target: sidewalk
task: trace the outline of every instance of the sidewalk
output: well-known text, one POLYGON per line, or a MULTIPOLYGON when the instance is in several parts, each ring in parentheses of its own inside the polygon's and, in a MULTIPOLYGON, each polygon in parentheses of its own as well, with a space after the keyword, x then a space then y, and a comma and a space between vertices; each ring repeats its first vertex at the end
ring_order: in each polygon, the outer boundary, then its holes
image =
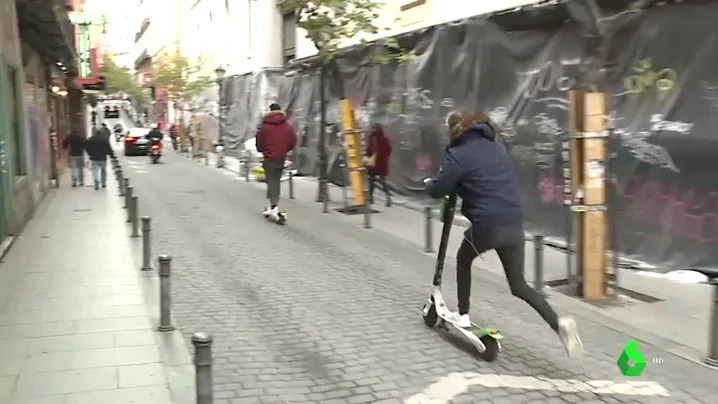
POLYGON ((95 191, 92 187, 52 189, 31 221, 0 264, 0 367, 0 404, 181 404, 193 402, 193 368, 186 348, 178 332, 160 334, 155 331, 157 323, 157 279, 154 271, 142 273, 135 258, 140 252, 140 239, 131 239, 115 181, 111 177, 107 190, 95 191))
MULTIPOLYGON (((707 351, 712 297, 711 286, 700 284, 682 284, 663 278, 651 277, 652 273, 626 269, 618 269, 619 284, 622 288, 658 299, 651 303, 623 297, 619 306, 599 307, 546 288, 553 303, 570 311, 583 314, 598 323, 661 347, 677 355, 695 361, 701 360, 707 351)), ((375 210, 381 211, 371 217, 372 231, 380 231, 389 234, 423 250, 425 242, 425 215, 416 206, 404 207, 416 203, 397 197, 392 208, 385 208, 382 192, 377 192, 375 210)), ((544 251, 544 282, 566 278, 566 254, 547 247, 544 251)), ((294 191, 297 202, 312 204, 320 211, 321 205, 315 202, 317 183, 316 179, 307 177, 294 177, 294 191)), ((349 216, 337 213, 333 210, 343 204, 341 187, 330 185, 330 210, 339 219, 362 227, 363 215, 349 216)), ((503 279, 504 275, 498 258, 493 251, 476 260, 475 266, 503 279)), ((453 260, 463 237, 464 228, 460 219, 451 234, 448 250, 448 259, 453 260)), ((531 284, 534 278, 533 254, 533 243, 526 242, 526 278, 531 284)), ((432 244, 435 250, 439 246, 441 224, 436 215, 432 222, 433 230, 432 244)), ((239 165, 236 159, 227 157, 225 174, 236 177, 239 165)), ((284 182, 282 188, 282 198, 288 197, 288 184, 284 182)), ((214 166, 217 158, 211 154, 209 164, 214 166)), ((252 181, 254 185, 264 190, 265 184, 252 181)), ((351 190, 346 192, 351 199, 351 190)))

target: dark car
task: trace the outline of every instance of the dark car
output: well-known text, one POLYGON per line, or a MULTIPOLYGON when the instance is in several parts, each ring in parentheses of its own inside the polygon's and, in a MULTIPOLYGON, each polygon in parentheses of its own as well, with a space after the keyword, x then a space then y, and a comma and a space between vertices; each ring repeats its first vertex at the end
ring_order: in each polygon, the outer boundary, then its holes
POLYGON ((124 140, 124 155, 129 156, 146 156, 149 152, 150 142, 147 136, 150 130, 146 128, 131 128, 128 132, 124 140))

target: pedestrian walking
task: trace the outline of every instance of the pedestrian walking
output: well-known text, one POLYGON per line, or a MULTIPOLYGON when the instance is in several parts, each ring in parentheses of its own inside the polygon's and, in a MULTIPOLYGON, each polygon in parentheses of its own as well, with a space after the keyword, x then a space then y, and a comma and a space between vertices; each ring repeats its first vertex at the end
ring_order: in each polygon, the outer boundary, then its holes
POLYGON ((106 168, 108 155, 109 156, 115 157, 109 138, 107 138, 99 131, 98 131, 86 141, 85 148, 91 162, 95 190, 98 190, 100 186, 106 189, 107 181, 107 172, 106 168))
POLYGON ((281 215, 278 206, 281 190, 281 179, 288 153, 294 149, 297 141, 297 136, 295 130, 287 120, 286 114, 282 110, 280 104, 274 103, 270 105, 270 112, 265 115, 256 136, 256 149, 263 154, 263 165, 267 187, 267 197, 269 204, 263 212, 264 216, 281 215))
POLYGON ((110 142, 111 136, 111 132, 106 123, 102 123, 100 127, 100 128, 97 129, 97 133, 101 135, 102 137, 106 138, 108 142, 110 142))
POLYGON ((63 149, 66 150, 69 155, 72 183, 72 187, 76 187, 79 183, 80 187, 84 185, 84 170, 85 160, 84 158, 86 137, 81 135, 79 130, 77 128, 73 128, 70 134, 63 142, 63 149))
POLYGON ((381 124, 377 123, 373 125, 369 139, 366 154, 367 157, 366 162, 368 170, 369 202, 373 204, 373 198, 376 182, 378 182, 384 190, 386 197, 386 206, 391 207, 391 197, 389 188, 385 180, 389 173, 389 159, 392 151, 391 144, 385 133, 381 124))

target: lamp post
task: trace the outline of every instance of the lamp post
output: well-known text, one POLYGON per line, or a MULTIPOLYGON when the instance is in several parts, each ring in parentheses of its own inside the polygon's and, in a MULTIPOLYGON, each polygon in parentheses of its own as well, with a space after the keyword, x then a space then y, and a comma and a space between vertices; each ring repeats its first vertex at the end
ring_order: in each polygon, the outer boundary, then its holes
POLYGON ((218 105, 219 129, 218 140, 216 148, 217 158, 217 167, 220 168, 224 166, 224 153, 223 118, 224 109, 223 106, 223 88, 226 71, 221 65, 215 69, 216 79, 218 86, 218 105))

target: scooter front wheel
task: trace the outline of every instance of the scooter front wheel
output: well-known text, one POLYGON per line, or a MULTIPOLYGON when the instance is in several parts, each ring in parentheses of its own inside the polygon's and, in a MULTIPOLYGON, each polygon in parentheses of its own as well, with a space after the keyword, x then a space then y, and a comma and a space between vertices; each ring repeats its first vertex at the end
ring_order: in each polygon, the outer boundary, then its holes
POLYGON ((435 305, 431 303, 427 302, 424 306, 422 310, 422 314, 425 325, 432 328, 437 324, 438 320, 438 316, 435 305))
POLYGON ((480 357, 485 361, 492 362, 496 360, 501 350, 499 341, 492 337, 487 335, 483 336, 480 339, 486 349, 480 353, 480 357))

